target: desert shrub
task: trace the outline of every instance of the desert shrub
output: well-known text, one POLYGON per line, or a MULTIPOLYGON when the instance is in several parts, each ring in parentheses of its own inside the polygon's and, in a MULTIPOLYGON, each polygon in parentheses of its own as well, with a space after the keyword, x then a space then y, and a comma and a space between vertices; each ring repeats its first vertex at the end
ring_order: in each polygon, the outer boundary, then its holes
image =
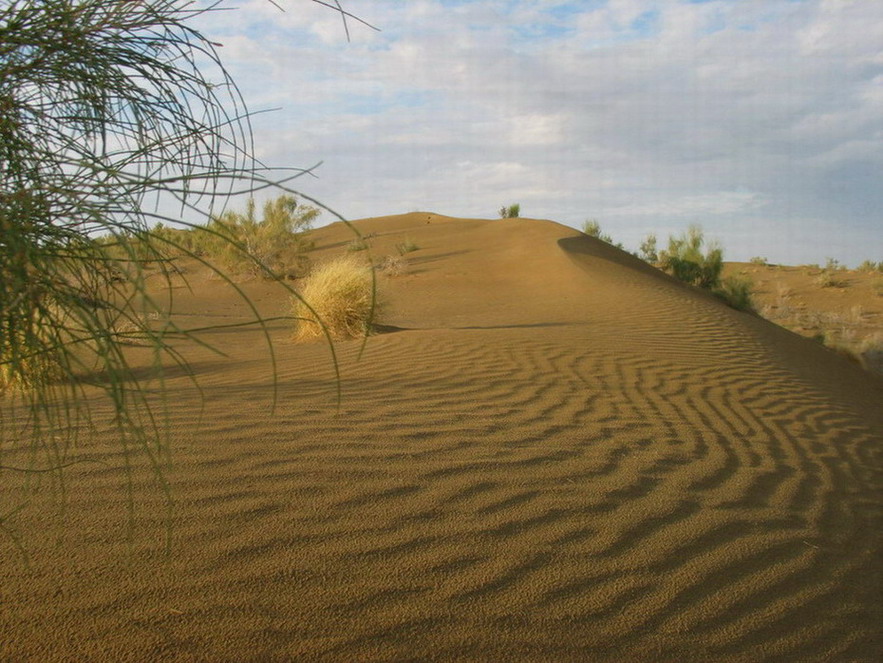
POLYGON ((601 234, 601 227, 599 222, 595 219, 587 219, 582 226, 582 232, 587 235, 596 238, 600 238, 601 234))
POLYGON ((299 204, 294 196, 286 194, 264 203, 260 221, 256 215, 256 207, 253 198, 247 201, 244 213, 231 210, 211 220, 207 231, 197 228, 189 231, 201 251, 222 262, 230 272, 264 276, 281 275, 292 277, 304 272, 308 261, 305 253, 311 246, 307 236, 313 220, 320 214, 316 208, 299 204))
POLYGON ((326 332, 334 339, 356 338, 370 332, 370 326, 379 309, 371 266, 352 256, 343 256, 319 266, 306 278, 299 298, 293 302, 293 313, 296 319, 295 340, 302 340, 324 336, 326 332))
POLYGON ((377 264, 377 269, 387 276, 398 276, 404 274, 407 270, 409 261, 400 255, 387 255, 377 264))
POLYGON ((660 252, 659 257, 661 267, 681 281, 708 289, 712 289, 719 285, 721 272, 723 267, 723 250, 713 242, 703 254, 703 248, 705 241, 701 227, 693 225, 689 228, 687 232, 678 237, 670 236, 668 250, 660 252))
POLYGON ((402 256, 407 253, 419 250, 420 247, 410 239, 406 239, 406 240, 396 245, 397 252, 402 256))
POLYGON ((816 284, 823 288, 838 287, 843 287, 847 284, 841 279, 837 278, 835 272, 830 269, 825 268, 818 274, 815 280, 816 284))
POLYGON ((610 235, 601 232, 601 227, 598 221, 594 219, 587 219, 582 226, 582 232, 587 235, 599 239, 608 244, 615 246, 620 249, 624 248, 621 243, 615 243, 613 239, 610 235))
POLYGON ((826 264, 824 269, 828 271, 841 271, 846 269, 846 266, 841 264, 838 260, 830 257, 826 259, 826 264))
POLYGON ((753 282, 746 276, 731 276, 721 280, 718 286, 713 289, 714 294, 723 300, 732 307, 738 310, 747 312, 754 310, 754 304, 752 299, 753 289, 753 282))
POLYGON ((520 215, 520 204, 516 203, 508 206, 504 206, 501 207, 498 213, 501 218, 518 218, 520 215))
POLYGON ((750 258, 750 263, 756 265, 765 266, 769 265, 768 259, 765 257, 757 256, 750 258))
POLYGON ((656 235, 651 233, 641 242, 639 249, 639 257, 649 263, 654 264, 658 262, 657 239, 656 235))
POLYGON ((358 252, 366 250, 370 247, 364 238, 359 237, 348 242, 346 246, 346 250, 350 252, 358 252))
POLYGON ((875 262, 871 260, 865 260, 857 267, 858 271, 867 272, 872 272, 879 271, 883 272, 883 261, 879 262, 875 262))

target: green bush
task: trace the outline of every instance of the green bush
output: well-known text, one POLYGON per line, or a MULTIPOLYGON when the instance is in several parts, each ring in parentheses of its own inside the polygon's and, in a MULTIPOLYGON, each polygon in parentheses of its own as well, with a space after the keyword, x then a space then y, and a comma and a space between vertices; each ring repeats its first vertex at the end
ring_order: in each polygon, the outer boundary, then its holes
POLYGON ((657 248, 657 239, 656 235, 651 233, 641 242, 639 249, 639 257, 649 263, 656 264, 659 259, 657 248))
POLYGON ((313 221, 320 213, 313 207, 299 205, 295 197, 287 194, 265 203, 262 209, 262 218, 257 220, 254 199, 249 199, 244 213, 229 211, 211 220, 207 232, 198 228, 192 229, 193 238, 202 251, 222 261, 230 271, 265 276, 279 275, 294 277, 305 271, 307 262, 305 253, 312 245, 306 237, 313 221))
POLYGON ((498 213, 501 218, 518 218, 520 215, 520 204, 516 203, 508 206, 509 207, 503 206, 501 207, 498 213))
POLYGON ((583 224, 582 228, 582 232, 587 235, 591 237, 600 238, 601 234, 601 228, 600 224, 597 220, 593 219, 587 219, 583 224))
POLYGON ((406 239, 405 241, 400 243, 395 246, 397 250, 400 255, 419 250, 420 247, 410 239, 406 239))
POLYGON ((768 266, 769 264, 768 259, 765 257, 755 256, 750 259, 750 263, 753 264, 763 266, 768 266))
POLYGON ((608 244, 615 246, 620 249, 624 248, 621 243, 615 243, 613 239, 609 234, 605 234, 601 232, 601 227, 598 221, 594 219, 589 219, 584 222, 582 229, 582 232, 587 235, 599 239, 608 244))
POLYGON ((703 252, 703 247, 705 243, 703 232, 700 226, 693 225, 689 228, 687 232, 678 237, 670 236, 668 249, 660 253, 659 259, 661 267, 681 281, 707 289, 713 289, 719 285, 721 272, 723 267, 723 252, 720 246, 713 243, 709 245, 707 251, 703 252))
POLYGON ((714 294, 716 295, 732 307, 738 310, 747 312, 754 311, 754 304, 752 299, 753 289, 753 282, 747 276, 733 276, 722 279, 719 284, 713 290, 714 294))

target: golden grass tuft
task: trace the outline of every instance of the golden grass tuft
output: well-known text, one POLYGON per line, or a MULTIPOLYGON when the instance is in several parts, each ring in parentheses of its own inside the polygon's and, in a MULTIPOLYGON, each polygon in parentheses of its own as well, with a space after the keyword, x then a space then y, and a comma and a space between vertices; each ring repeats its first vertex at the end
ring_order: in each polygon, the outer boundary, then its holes
POLYGON ((371 266, 352 256, 342 256, 316 268, 306 280, 300 294, 312 310, 301 300, 293 301, 293 312, 296 319, 295 340, 304 340, 324 336, 322 324, 334 339, 354 338, 365 335, 379 309, 371 266))

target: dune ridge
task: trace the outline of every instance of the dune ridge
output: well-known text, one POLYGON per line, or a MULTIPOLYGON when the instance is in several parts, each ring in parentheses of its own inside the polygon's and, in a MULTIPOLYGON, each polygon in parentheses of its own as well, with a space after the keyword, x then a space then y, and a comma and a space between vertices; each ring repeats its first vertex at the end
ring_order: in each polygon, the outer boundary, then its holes
MULTIPOLYGON (((389 302, 386 323, 393 331, 368 339, 337 344, 343 377, 339 407, 326 346, 291 343, 284 322, 270 323, 278 360, 277 408, 268 411, 273 389, 258 329, 218 330, 211 338, 230 354, 222 360, 194 347, 188 351, 205 393, 204 402, 186 377, 170 376, 167 385, 173 463, 168 475, 173 495, 171 557, 164 557, 164 495, 143 458, 134 459, 134 531, 126 538, 128 515, 119 447, 108 433, 71 454, 107 462, 70 467, 64 516, 53 515, 53 491, 41 491, 16 518, 33 556, 30 570, 15 563, 7 540, 0 575, 0 660, 242 660, 873 661, 881 650, 881 462, 883 382, 820 347, 680 284, 607 245, 547 220, 460 220, 424 212, 355 222, 377 258, 408 237, 418 245, 405 276, 380 280, 389 302)), ((182 290, 172 314, 200 320, 242 320, 247 312, 220 284, 207 281, 192 293, 182 290)), ((352 233, 338 223, 315 232, 317 260, 343 252, 352 233)), ((243 285, 267 315, 284 311, 288 301, 262 282, 243 285)), ((0 496, 7 504, 16 486, 3 481, 0 496)))

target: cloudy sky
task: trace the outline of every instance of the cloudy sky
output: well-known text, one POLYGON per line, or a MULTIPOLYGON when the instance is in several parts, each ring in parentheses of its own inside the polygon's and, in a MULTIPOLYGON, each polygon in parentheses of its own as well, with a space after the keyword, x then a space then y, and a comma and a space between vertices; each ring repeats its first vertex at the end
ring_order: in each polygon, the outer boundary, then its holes
POLYGON ((633 250, 650 231, 662 237, 698 222, 724 245, 726 259, 745 260, 756 255, 791 264, 822 262, 830 256, 852 265, 866 258, 883 261, 883 0, 341 0, 343 7, 381 29, 377 32, 351 21, 349 43, 338 14, 306 0, 277 0, 284 13, 265 0, 240 0, 237 11, 219 12, 200 23, 207 36, 223 44, 220 52, 253 111, 281 108, 254 118, 257 155, 272 166, 304 166, 323 161, 316 178, 302 178, 295 185, 350 218, 426 210, 456 216, 493 217, 502 204, 520 203, 523 215, 580 227, 587 218, 597 219, 604 230, 633 250))

